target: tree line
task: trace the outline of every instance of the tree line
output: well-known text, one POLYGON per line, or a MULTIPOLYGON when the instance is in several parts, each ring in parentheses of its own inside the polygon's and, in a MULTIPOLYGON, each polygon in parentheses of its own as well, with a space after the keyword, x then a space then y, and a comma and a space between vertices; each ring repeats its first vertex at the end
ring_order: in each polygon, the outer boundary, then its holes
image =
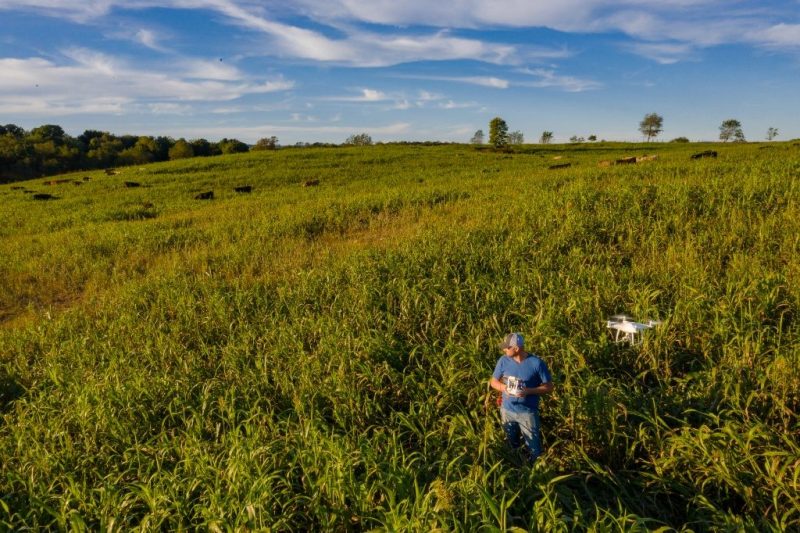
MULTIPOLYGON (((507 123, 501 117, 496 117, 489 123, 489 138, 488 143, 496 148, 502 148, 510 145, 521 144, 525 141, 522 132, 518 131, 509 133, 507 123)), ((648 142, 659 136, 663 130, 663 117, 656 113, 647 113, 639 124, 639 130, 648 142)), ((728 119, 723 121, 720 127, 719 140, 725 142, 729 141, 738 142, 745 142, 745 138, 740 120, 728 119)), ((483 130, 478 129, 469 142, 473 144, 484 144, 485 138, 483 130)), ((553 136, 553 131, 544 131, 539 139, 539 144, 548 144, 552 142, 553 136)), ((767 130, 766 139, 771 142, 778 136, 779 132, 777 128, 771 127, 767 130)), ((569 140, 573 143, 584 143, 587 139, 581 136, 573 135, 569 140)), ((670 142, 690 142, 687 137, 677 137, 670 142)), ((593 142, 597 140, 597 135, 588 135, 588 141, 593 142)))
POLYGON ((205 139, 186 140, 182 138, 177 140, 164 136, 115 135, 108 132, 87 130, 77 137, 69 136, 59 125, 43 125, 28 131, 13 124, 0 125, 0 181, 14 181, 78 170, 87 170, 127 165, 132 165, 192 157, 210 156, 222 154, 246 152, 252 149, 247 144, 236 139, 223 139, 218 142, 210 142, 205 139))
MULTIPOLYGON (((253 147, 237 139, 224 138, 216 143, 202 138, 190 140, 159 136, 116 135, 99 130, 87 130, 77 137, 70 136, 58 125, 43 125, 28 131, 14 124, 0 125, 0 183, 74 171, 142 164, 185 158, 246 152, 252 150, 270 150, 279 148, 277 136, 262 138, 253 147)), ((496 116, 490 123, 489 144, 497 148, 524 143, 524 137, 521 131, 508 132, 507 122, 496 116)), ((639 124, 639 130, 648 141, 656 138, 663 130, 663 116, 649 112, 639 124)), ((745 142, 741 123, 735 119, 727 119, 720 126, 720 141, 745 142)), ((349 136, 343 144, 361 146, 372 145, 372 139, 367 133, 360 133, 349 136)), ((472 144, 485 144, 484 130, 477 130, 471 140, 472 144)), ((538 142, 548 145, 553 139, 553 131, 544 131, 538 142)), ((778 135, 778 129, 770 127, 765 138, 771 141, 778 135)), ((328 143, 298 143, 294 146, 340 146, 328 143)), ((574 143, 585 142, 586 138, 575 135, 569 139, 574 143)), ((686 137, 678 137, 671 142, 690 142, 686 137)), ((596 135, 588 135, 588 141, 597 141, 596 135)))
MULTIPOLYGON (((67 135, 61 126, 49 124, 37 127, 28 131, 14 124, 0 125, 0 183, 16 181, 74 171, 100 169, 188 158, 247 152, 253 150, 273 150, 280 147, 277 136, 261 138, 251 146, 237 139, 224 138, 216 143, 202 138, 189 140, 160 136, 115 135, 105 131, 87 130, 77 137, 67 135)), ((342 145, 327 143, 296 143, 294 147, 340 146, 347 145, 365 146, 373 144, 372 138, 365 132, 349 136, 342 145)))

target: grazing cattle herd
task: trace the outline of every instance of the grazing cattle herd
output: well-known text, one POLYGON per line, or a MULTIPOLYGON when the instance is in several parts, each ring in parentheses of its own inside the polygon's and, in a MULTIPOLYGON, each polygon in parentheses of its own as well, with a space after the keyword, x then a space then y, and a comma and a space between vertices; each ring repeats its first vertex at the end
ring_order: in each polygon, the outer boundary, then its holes
POLYGON ((710 157, 715 159, 718 155, 716 151, 711 150, 707 150, 702 152, 698 153, 692 155, 691 158, 693 160, 710 157))
MULTIPOLYGON (((602 160, 598 162, 598 167, 609 167, 615 165, 627 165, 658 160, 658 155, 626 156, 615 160, 602 160)), ((71 183, 78 186, 91 180, 91 176, 83 176, 82 180, 70 179, 52 179, 43 181, 41 185, 50 186, 71 183)), ((32 194, 33 200, 51 200, 60 198, 51 194, 37 192, 20 186, 10 186, 11 190, 20 190, 27 194, 32 194)), ((718 158, 718 152, 714 150, 706 150, 691 155, 689 159, 694 160, 708 158, 718 158)), ((211 200, 215 198, 214 191, 210 190, 196 194, 193 199, 200 200, 211 200)), ((573 162, 564 162, 550 165, 546 168, 552 170, 569 168, 573 166, 573 162)), ((250 193, 254 190, 252 185, 240 185, 233 188, 236 193, 250 193)), ((314 187, 320 184, 320 179, 308 179, 301 183, 302 187, 314 187)), ((133 188, 142 187, 141 183, 132 181, 123 181, 124 188, 133 188)), ((122 172, 112 167, 103 171, 106 176, 118 175, 122 172)), ((561 154, 551 159, 558 160, 563 159, 561 154)), ((792 146, 800 146, 797 142, 792 146)), ((153 206, 148 201, 147 206, 153 206)))

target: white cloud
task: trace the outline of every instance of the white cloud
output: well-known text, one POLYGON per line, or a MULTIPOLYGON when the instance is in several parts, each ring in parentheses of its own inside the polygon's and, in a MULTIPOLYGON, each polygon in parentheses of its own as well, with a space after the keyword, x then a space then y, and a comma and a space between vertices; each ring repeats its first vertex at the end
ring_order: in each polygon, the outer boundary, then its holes
POLYGON ((355 96, 337 96, 320 98, 320 100, 328 101, 343 102, 365 103, 374 102, 380 102, 389 100, 393 98, 383 92, 375 89, 364 88, 359 91, 361 95, 355 96))
POLYGON ((74 47, 63 51, 63 54, 68 58, 73 60, 79 67, 83 67, 85 71, 97 75, 109 77, 114 76, 116 72, 120 67, 117 61, 112 57, 102 53, 83 48, 74 47))
POLYGON ((398 78, 414 79, 463 83, 499 89, 505 89, 509 87, 509 81, 501 78, 486 76, 443 76, 413 75, 397 75, 398 78))
POLYGON ((244 76, 237 68, 218 61, 198 59, 188 59, 179 61, 179 66, 182 76, 186 78, 211 80, 232 81, 241 80, 244 76))
POLYGON ((444 77, 440 78, 441 80, 458 82, 500 89, 505 89, 509 87, 509 83, 508 80, 495 77, 486 77, 473 76, 469 77, 454 77, 448 78, 444 77))
POLYGON ((0 102, 0 112, 8 114, 22 114, 34 116, 62 116, 76 114, 122 115, 132 102, 130 99, 122 97, 110 97, 81 101, 49 101, 33 96, 18 95, 13 97, 3 98, 0 102))
POLYGON ((144 29, 139 29, 135 34, 135 38, 138 42, 151 49, 159 51, 164 51, 164 49, 158 42, 156 35, 152 30, 144 29))
POLYGON ((305 122, 312 123, 318 121, 317 117, 300 113, 291 113, 290 118, 291 122, 305 122))
POLYGON ((473 102, 463 102, 459 103, 452 100, 448 100, 445 102, 441 102, 438 108, 451 110, 452 109, 463 109, 468 108, 477 107, 477 103, 473 102))
POLYGON ((697 52, 693 45, 682 43, 633 43, 626 47, 629 51, 657 62, 661 64, 673 64, 691 57, 697 52))
MULTIPOLYGON (((9 0, 2 0, 0 10, 25 9, 56 17, 66 17, 79 22, 93 21, 117 12, 156 7, 215 11, 230 23, 264 34, 267 54, 328 63, 365 67, 387 66, 423 60, 430 61, 469 59, 503 65, 516 65, 569 57, 573 53, 562 46, 553 48, 548 43, 508 44, 457 35, 452 29, 519 28, 548 28, 569 33, 621 32, 631 38, 626 49, 659 62, 667 63, 693 57, 689 50, 729 43, 743 43, 780 49, 796 49, 800 44, 800 26, 797 22, 797 5, 763 4, 754 0, 727 2, 723 0, 560 0, 556 2, 521 0, 457 0, 435 3, 419 0, 294 0, 288 3, 256 0, 9 0), (341 36, 334 38, 319 30, 320 25, 332 28, 341 36), (313 25, 302 26, 296 21, 310 20, 313 25), (420 33, 419 28, 435 28, 420 33), (379 32, 373 25, 383 25, 379 32)), ((143 45, 161 51, 160 39, 153 30, 139 29, 134 38, 143 45)))
MULTIPOLYGON (((77 21, 86 21, 106 15, 114 9, 121 10, 160 6, 174 8, 213 10, 225 16, 231 23, 265 34, 269 42, 269 49, 275 54, 295 58, 365 67, 376 67, 423 60, 446 60, 469 59, 501 64, 518 62, 524 59, 532 60, 532 56, 521 57, 527 52, 519 47, 454 36, 444 28, 429 34, 405 34, 394 29, 390 32, 378 32, 349 27, 342 38, 330 38, 314 30, 273 20, 264 15, 265 9, 261 3, 248 0, 122 0, 99 0, 83 5, 65 0, 6 0, 6 4, 0 8, 25 8, 38 10, 51 16, 62 15, 77 21)), ((542 54, 548 57, 562 56, 564 50, 535 49, 531 47, 531 54, 542 54)), ((156 46, 155 34, 144 32, 136 36, 142 44, 156 46)), ((303 6, 281 6, 285 10, 302 11, 303 6)), ((425 26, 441 26, 428 20, 425 26)), ((322 16, 322 20, 330 20, 329 16, 322 16)))
POLYGON ((364 67, 378 67, 422 60, 440 60, 473 59, 495 63, 504 63, 515 60, 516 48, 508 45, 488 43, 473 39, 453 37, 446 31, 440 31, 431 35, 418 35, 410 36, 353 30, 344 39, 331 39, 318 32, 276 22, 257 16, 246 10, 221 0, 221 11, 238 24, 267 33, 280 54, 311 60, 346 64, 364 67))
POLYGON ((291 98, 277 103, 249 105, 225 105, 212 108, 209 112, 216 114, 256 113, 269 113, 279 111, 290 112, 293 108, 291 98))
POLYGON ((420 90, 416 99, 416 100, 421 103, 433 101, 440 100, 444 98, 442 95, 423 90, 420 90))
POLYGON ((167 109, 163 104, 194 101, 231 101, 245 95, 284 91, 293 87, 293 82, 280 78, 264 81, 255 81, 232 76, 232 71, 224 72, 202 69, 210 79, 194 79, 199 64, 191 59, 182 65, 180 61, 160 72, 152 68, 146 70, 132 67, 116 58, 87 49, 72 48, 64 51, 64 56, 71 61, 61 65, 42 58, 15 59, 11 58, 0 59, 0 69, 3 73, 0 83, 0 111, 12 113, 26 108, 29 113, 58 115, 93 112, 123 113, 127 109, 134 110, 132 103, 154 101, 159 107, 147 108, 155 112, 162 112, 167 109))
POLYGON ((557 74, 554 70, 539 68, 535 69, 520 69, 519 72, 540 78, 536 81, 530 82, 514 82, 514 85, 541 88, 557 88, 562 89, 568 92, 580 92, 602 88, 603 84, 594 80, 584 79, 572 76, 557 74))
POLYGON ((64 17, 80 22, 85 22, 108 14, 112 7, 121 0, 85 0, 81 1, 61 0, 4 0, 0 5, 0 10, 7 9, 20 9, 24 8, 40 12, 46 15, 64 17))
MULTIPOLYGON (((727 27, 732 21, 758 26, 769 13, 755 0, 739 1, 733 3, 722 0, 563 0, 547 2, 524 0, 454 0, 449 2, 431 3, 426 0, 407 0, 400 2, 393 0, 293 0, 297 11, 323 22, 339 21, 378 24, 395 27, 412 26, 477 29, 502 27, 521 28, 548 28, 568 33, 623 32, 636 38, 667 40, 691 30, 691 37, 702 40, 707 39, 709 26, 727 27)), ((529 51, 543 58, 557 59, 569 56, 567 49, 533 48, 529 51)), ((725 32, 726 38, 737 38, 734 32, 725 32)), ((715 29, 712 33, 716 39, 720 31, 715 29)))
POLYGON ((161 102, 157 103, 147 104, 147 108, 154 114, 175 114, 180 115, 189 113, 193 110, 191 106, 183 104, 161 102))
POLYGON ((761 31, 753 33, 750 37, 756 42, 772 47, 791 47, 793 48, 800 47, 800 24, 789 24, 781 23, 772 26, 761 31))

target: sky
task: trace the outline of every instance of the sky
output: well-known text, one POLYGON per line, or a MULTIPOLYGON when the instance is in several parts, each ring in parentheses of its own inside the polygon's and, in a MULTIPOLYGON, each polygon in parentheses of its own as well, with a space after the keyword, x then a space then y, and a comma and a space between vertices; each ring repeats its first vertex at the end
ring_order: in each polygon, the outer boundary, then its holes
POLYGON ((166 135, 176 138, 236 138, 249 143, 275 135, 283 146, 303 142, 342 142, 352 134, 367 133, 376 141, 468 141, 479 128, 487 134, 490 119, 502 116, 511 131, 522 131, 526 142, 537 142, 543 131, 553 131, 556 143, 576 136, 628 141, 643 140, 637 126, 646 114, 656 112, 664 118, 660 141, 685 136, 692 140, 716 140, 722 120, 739 119, 748 140, 763 140, 769 127, 778 128, 778 141, 800 137, 800 0, 448 0, 0 0, 0 124, 13 123, 26 129, 56 123, 75 136, 88 129, 138 135, 166 135))

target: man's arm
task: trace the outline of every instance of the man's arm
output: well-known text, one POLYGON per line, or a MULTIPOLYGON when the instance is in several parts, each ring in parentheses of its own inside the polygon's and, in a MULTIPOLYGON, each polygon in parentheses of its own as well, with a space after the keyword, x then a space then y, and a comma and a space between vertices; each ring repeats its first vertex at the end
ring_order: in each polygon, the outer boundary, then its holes
POLYGON ((549 393, 555 388, 552 382, 547 382, 540 385, 536 387, 529 388, 525 388, 523 393, 525 396, 532 395, 541 395, 549 393))
POLYGON ((506 385, 499 380, 494 377, 492 377, 490 381, 490 386, 494 389, 502 393, 502 392, 506 392, 506 385))

